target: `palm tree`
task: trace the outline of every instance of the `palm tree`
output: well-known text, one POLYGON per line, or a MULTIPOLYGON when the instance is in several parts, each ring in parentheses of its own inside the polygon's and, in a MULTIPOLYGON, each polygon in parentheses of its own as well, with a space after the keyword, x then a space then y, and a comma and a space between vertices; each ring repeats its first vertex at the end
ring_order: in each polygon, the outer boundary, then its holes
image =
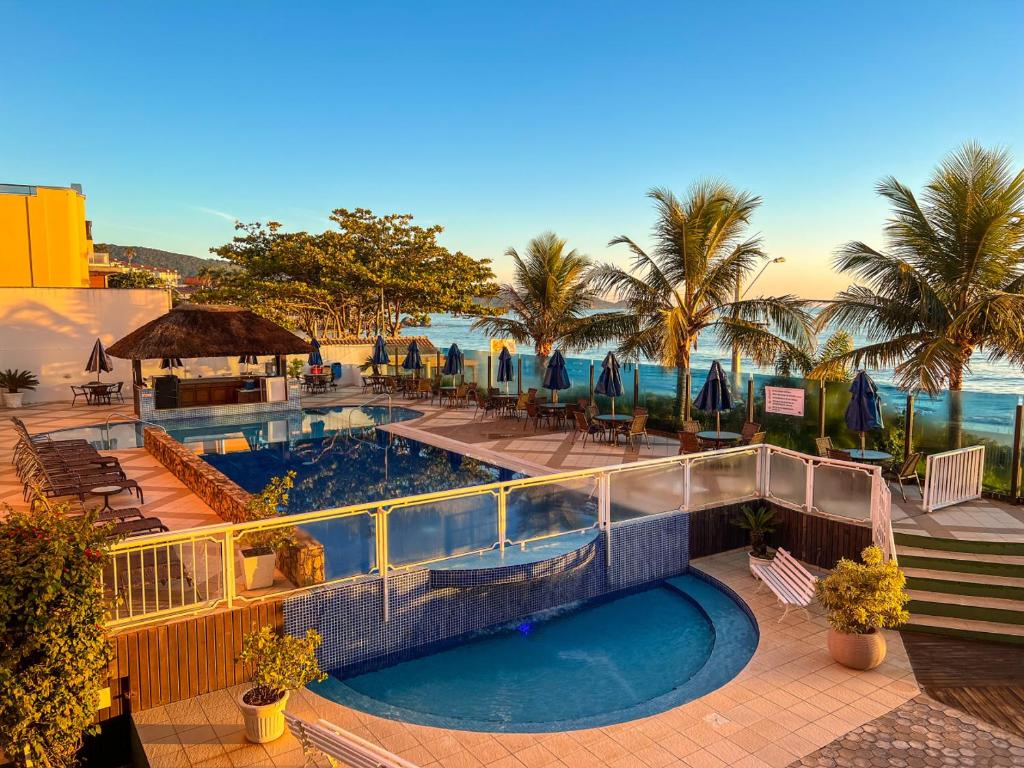
POLYGON ((877 192, 891 202, 894 209, 885 229, 888 249, 880 252, 859 241, 842 246, 834 260, 835 268, 859 281, 839 295, 818 317, 819 328, 831 323, 865 335, 871 342, 842 356, 858 365, 895 366, 896 382, 902 388, 934 394, 946 386, 953 392, 961 390, 973 351, 987 351, 989 359, 1024 363, 1024 169, 1014 174, 1007 151, 987 149, 970 142, 945 158, 934 172, 919 201, 910 189, 891 176, 878 183, 877 192))
POLYGON ((648 196, 655 201, 658 218, 653 230, 655 246, 650 255, 626 235, 613 239, 609 245, 626 244, 634 257, 631 271, 610 264, 599 267, 591 274, 596 287, 625 301, 629 310, 605 321, 608 328, 616 321, 623 329, 619 351, 629 359, 645 355, 677 369, 677 416, 682 417, 690 393, 683 391, 691 353, 703 331, 714 333, 726 345, 735 344, 758 364, 770 365, 782 354, 806 353, 812 346, 811 320, 802 301, 790 295, 736 300, 736 287, 766 259, 759 237, 747 234, 751 215, 761 202, 759 197, 734 190, 722 182, 710 181, 696 184, 682 201, 667 189, 653 189, 648 196))
POLYGON ((777 376, 790 377, 798 371, 803 376, 820 380, 824 382, 846 382, 853 378, 853 366, 847 355, 854 349, 853 337, 844 330, 837 330, 819 347, 810 354, 783 353, 775 362, 775 372, 777 376))
POLYGON ((590 259, 574 250, 566 251, 566 242, 550 231, 530 240, 524 258, 512 247, 505 252, 515 263, 514 282, 500 287, 498 298, 508 309, 511 316, 485 317, 475 321, 472 327, 497 337, 509 337, 520 343, 532 343, 538 356, 547 357, 557 345, 563 351, 579 350, 612 338, 616 330, 606 324, 607 314, 586 315, 595 296, 587 275, 592 266, 590 259))

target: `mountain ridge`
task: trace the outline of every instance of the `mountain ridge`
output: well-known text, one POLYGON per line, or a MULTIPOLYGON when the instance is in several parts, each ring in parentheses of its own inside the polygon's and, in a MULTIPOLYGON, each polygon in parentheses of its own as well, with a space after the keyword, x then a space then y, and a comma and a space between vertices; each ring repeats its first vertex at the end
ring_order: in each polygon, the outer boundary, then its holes
POLYGON ((205 258, 143 246, 113 244, 109 243, 97 243, 94 247, 97 252, 108 252, 113 260, 128 261, 126 251, 131 249, 135 251, 131 263, 152 267, 177 270, 183 278, 195 276, 203 267, 220 266, 225 264, 222 259, 210 258, 205 258))

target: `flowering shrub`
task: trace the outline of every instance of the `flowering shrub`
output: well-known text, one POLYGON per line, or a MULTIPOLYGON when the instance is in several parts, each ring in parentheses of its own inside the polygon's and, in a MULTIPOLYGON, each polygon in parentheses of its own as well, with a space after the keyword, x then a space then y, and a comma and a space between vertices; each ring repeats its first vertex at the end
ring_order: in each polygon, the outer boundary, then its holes
POLYGON ((252 705, 265 705, 280 700, 287 691, 297 689, 311 682, 325 680, 326 676, 320 669, 314 653, 322 640, 318 633, 311 629, 302 637, 279 635, 267 626, 246 636, 244 640, 240 660, 253 666, 252 678, 253 688, 242 697, 246 703, 252 705))
POLYGON ((0 747, 20 768, 37 767, 60 768, 73 765, 84 734, 93 727, 98 691, 104 684, 112 650, 104 630, 105 606, 99 580, 109 552, 105 527, 95 527, 93 514, 75 518, 66 516, 66 506, 43 506, 27 513, 8 508, 0 523, 0 747))
POLYGON ((817 583, 817 598, 826 611, 829 624, 835 631, 850 634, 867 634, 878 628, 896 628, 910 619, 905 607, 909 599, 904 590, 906 577, 894 561, 884 562, 881 550, 875 546, 870 546, 862 551, 862 564, 844 558, 840 559, 831 574, 817 583))

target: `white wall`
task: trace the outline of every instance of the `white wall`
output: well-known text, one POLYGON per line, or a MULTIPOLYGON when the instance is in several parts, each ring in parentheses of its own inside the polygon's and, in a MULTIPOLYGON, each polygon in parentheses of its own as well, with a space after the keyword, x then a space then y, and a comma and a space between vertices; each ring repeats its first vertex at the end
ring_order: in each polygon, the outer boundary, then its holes
MULTIPOLYGON (((25 394, 25 402, 71 401, 70 385, 93 380, 93 375, 85 373, 84 367, 97 337, 108 346, 137 328, 170 310, 170 292, 166 289, 7 288, 0 288, 0 369, 23 369, 32 371, 40 381, 40 388, 25 394)), ((111 374, 102 374, 102 380, 125 381, 125 396, 130 408, 131 361, 111 358, 115 369, 111 374)))

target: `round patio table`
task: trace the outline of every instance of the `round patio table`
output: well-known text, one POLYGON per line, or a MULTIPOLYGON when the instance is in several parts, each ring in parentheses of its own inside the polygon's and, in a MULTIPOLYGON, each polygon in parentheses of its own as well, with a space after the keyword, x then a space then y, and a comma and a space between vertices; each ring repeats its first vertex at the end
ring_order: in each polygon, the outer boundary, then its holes
POLYGON ((871 463, 888 461, 892 459, 892 455, 886 452, 868 449, 850 449, 847 452, 853 460, 871 463))
POLYGON ((594 417, 594 421, 609 425, 609 430, 612 435, 611 441, 617 446, 618 432, 616 428, 619 424, 630 422, 633 416, 624 414, 600 414, 594 417))
POLYGON ((102 496, 104 500, 104 503, 100 510, 102 512, 112 510, 109 500, 110 496, 117 494, 124 490, 123 486, 110 485, 108 486, 99 486, 89 489, 89 493, 102 496))
POLYGON ((696 433, 698 438, 707 442, 711 442, 717 445, 725 443, 737 442, 742 439, 742 434, 729 431, 722 431, 709 430, 696 433))

